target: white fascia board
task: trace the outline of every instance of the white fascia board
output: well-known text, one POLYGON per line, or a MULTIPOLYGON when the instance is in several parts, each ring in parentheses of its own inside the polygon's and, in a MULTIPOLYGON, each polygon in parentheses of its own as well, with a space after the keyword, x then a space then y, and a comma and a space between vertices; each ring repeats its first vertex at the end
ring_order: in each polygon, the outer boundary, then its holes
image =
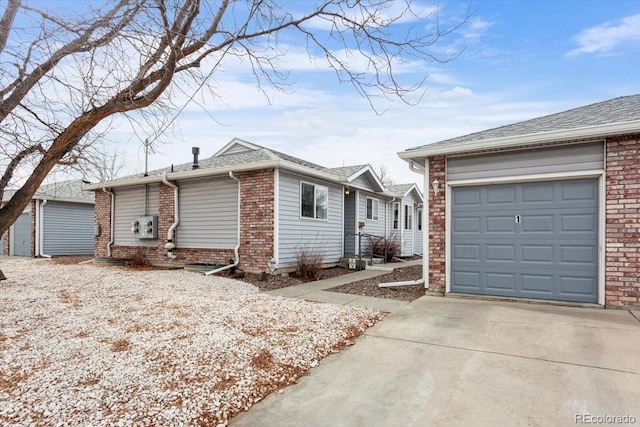
POLYGON ((347 178, 347 182, 350 182, 363 174, 368 172, 372 177, 379 188, 379 193, 385 193, 386 189, 384 185, 372 168, 371 165, 367 165, 354 174, 347 178))
POLYGON ((505 137, 448 144, 435 144, 399 152, 398 156, 402 159, 409 162, 437 155, 448 155, 471 151, 487 150, 501 148, 513 148, 533 144, 557 142, 569 140, 592 138, 631 133, 640 132, 640 121, 633 121, 592 126, 566 130, 561 130, 505 137))
POLYGON ((89 204, 93 205, 96 203, 92 200, 78 199, 59 197, 54 197, 37 195, 33 198, 36 200, 44 200, 60 202, 64 202, 82 204, 89 204))
MULTIPOLYGON (((172 181, 228 174, 230 172, 238 172, 254 170, 280 168, 319 178, 335 183, 340 183, 336 176, 320 171, 300 165, 282 160, 270 160, 266 161, 231 166, 219 168, 206 168, 177 172, 167 174, 167 179, 172 181)), ((87 185, 82 187, 83 190, 89 190, 93 191, 105 188, 111 188, 126 187, 162 182, 162 175, 155 175, 153 176, 135 178, 118 181, 107 182, 87 185)))
POLYGON ((420 201, 421 200, 424 204, 424 198, 422 194, 419 190, 416 184, 412 184, 412 187, 404 194, 403 198, 405 197, 413 191, 415 191, 420 201))
MULTIPOLYGON (((226 175, 230 172, 239 172, 252 170, 277 168, 279 165, 279 161, 266 161, 218 168, 203 168, 192 170, 170 173, 167 174, 167 179, 173 181, 196 178, 220 175, 226 175)), ((162 175, 155 175, 146 177, 126 179, 125 180, 108 182, 87 185, 82 187, 83 190, 96 190, 104 188, 110 188, 127 187, 162 182, 162 175)))

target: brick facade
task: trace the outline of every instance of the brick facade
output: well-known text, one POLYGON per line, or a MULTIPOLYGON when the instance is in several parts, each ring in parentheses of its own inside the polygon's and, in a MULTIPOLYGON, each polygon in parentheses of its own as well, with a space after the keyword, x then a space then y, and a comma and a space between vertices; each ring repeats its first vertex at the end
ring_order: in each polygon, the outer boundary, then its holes
MULTIPOLYGON (((262 170, 240 173, 236 175, 240 182, 240 267, 250 270, 265 270, 268 262, 273 257, 274 225, 274 170, 262 170)), ((176 246, 174 252, 176 259, 169 259, 163 245, 167 242, 168 231, 174 221, 174 189, 160 182, 159 187, 158 240, 156 246, 125 246, 111 245, 111 256, 117 258, 131 258, 140 257, 151 263, 180 266, 190 263, 205 263, 219 265, 227 265, 236 258, 233 249, 214 249, 184 248, 180 246, 179 226, 174 230, 173 239, 176 246)), ((111 194, 96 190, 95 209, 96 223, 100 224, 101 234, 95 238, 95 256, 100 257, 107 257, 107 245, 111 238, 110 234, 111 194)))
POLYGON ((628 306, 640 308, 640 135, 624 137, 609 138, 606 143, 606 258, 605 281, 605 305, 610 306, 628 306))
POLYGON ((425 192, 429 198, 429 226, 428 230, 429 246, 429 290, 438 293, 445 293, 446 261, 445 251, 446 233, 446 211, 445 207, 446 187, 446 160, 444 156, 436 156, 429 158, 429 184, 438 179, 440 192, 436 195, 431 188, 425 188, 425 192))
POLYGON ((274 169, 244 172, 236 175, 240 180, 241 213, 240 226, 240 252, 241 266, 253 269, 265 270, 269 261, 274 255, 274 244, 275 192, 274 188, 275 184, 274 169))

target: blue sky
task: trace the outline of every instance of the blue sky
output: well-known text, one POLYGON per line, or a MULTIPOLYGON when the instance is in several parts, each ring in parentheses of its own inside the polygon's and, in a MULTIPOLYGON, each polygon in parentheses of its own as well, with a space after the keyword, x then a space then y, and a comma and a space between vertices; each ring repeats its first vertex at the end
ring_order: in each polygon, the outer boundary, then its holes
MULTIPOLYGON (((295 40, 289 40, 293 47, 285 63, 295 81, 295 93, 272 93, 271 103, 256 90, 255 81, 246 73, 236 72, 215 76, 216 100, 204 97, 184 110, 175 120, 175 132, 161 139, 170 142, 159 146, 149 160, 151 169, 191 161, 191 146, 201 146, 201 157, 208 157, 235 137, 279 150, 329 167, 365 163, 385 166, 397 183, 420 182, 421 176, 414 173, 396 155, 397 151, 620 96, 640 93, 640 1, 515 1, 479 1, 473 3, 474 12, 467 24, 434 48, 435 53, 445 54, 465 48, 459 57, 446 64, 413 64, 417 71, 429 71, 427 90, 417 106, 407 106, 399 102, 382 105, 388 110, 381 117, 347 84, 338 84, 332 72, 311 68, 305 56, 295 54, 295 40)), ((128 173, 141 171, 144 163, 141 147, 142 132, 134 135, 123 127, 109 136, 118 142, 119 149, 128 153, 128 173)), ((458 13, 462 3, 441 1, 439 5, 441 18, 445 19, 458 13)), ((425 7, 433 7, 433 3, 423 2, 425 7)))

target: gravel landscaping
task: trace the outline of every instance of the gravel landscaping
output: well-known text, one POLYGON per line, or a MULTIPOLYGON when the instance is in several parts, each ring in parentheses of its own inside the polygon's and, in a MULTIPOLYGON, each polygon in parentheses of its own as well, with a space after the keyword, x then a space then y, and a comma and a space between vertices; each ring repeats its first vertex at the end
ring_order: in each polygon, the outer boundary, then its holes
POLYGON ((329 291, 382 298, 394 299, 404 301, 412 301, 425 295, 425 291, 424 284, 416 285, 379 288, 378 284, 386 282, 395 282, 415 280, 422 278, 422 265, 414 265, 416 266, 400 267, 396 268, 393 272, 372 278, 366 279, 329 289, 329 291))
POLYGON ((225 425, 233 415, 248 408, 271 392, 295 382, 324 357, 341 349, 382 317, 379 313, 366 309, 315 303, 266 295, 248 283, 178 270, 155 270, 143 271, 92 265, 60 265, 48 260, 4 259, 1 267, 9 280, 0 282, 0 425, 38 425, 85 426, 128 425, 225 425))

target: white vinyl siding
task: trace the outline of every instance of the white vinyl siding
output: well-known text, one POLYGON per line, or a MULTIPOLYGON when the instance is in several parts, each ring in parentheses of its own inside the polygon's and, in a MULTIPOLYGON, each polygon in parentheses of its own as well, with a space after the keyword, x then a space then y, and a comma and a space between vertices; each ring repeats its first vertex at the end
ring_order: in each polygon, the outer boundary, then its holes
POLYGON ((146 186, 140 186, 114 189, 115 204, 114 227, 114 244, 117 246, 153 246, 157 245, 157 239, 140 239, 136 238, 131 230, 133 221, 136 217, 148 215, 158 215, 158 184, 151 184, 146 186))
POLYGON ((179 182, 179 208, 180 220, 177 230, 177 247, 192 248, 227 249, 236 247, 238 240, 238 182, 228 177, 215 177, 203 179, 184 181, 179 182))
POLYGON ((74 255, 93 254, 94 250, 94 204, 88 204, 49 201, 41 208, 43 229, 42 252, 48 255, 74 255))
POLYGON ((372 185, 368 179, 365 176, 366 173, 363 173, 363 174, 357 177, 349 183, 351 184, 349 185, 356 187, 367 190, 374 191, 374 189, 372 185))
POLYGON ((287 172, 281 171, 279 182, 279 206, 278 227, 279 231, 278 250, 279 255, 278 266, 282 268, 295 265, 296 259, 296 254, 302 251, 321 254, 323 263, 337 262, 342 256, 343 220, 343 187, 338 185, 313 180, 309 178, 287 172), (325 188, 328 196, 327 205, 326 220, 318 221, 301 217, 301 182, 325 188))
POLYGON ((366 199, 366 219, 369 220, 373 220, 378 221, 379 219, 379 201, 380 200, 368 197, 366 199))
POLYGON ((447 181, 474 179, 504 177, 520 175, 529 175, 579 171, 600 170, 604 168, 604 152, 603 141, 589 143, 558 146, 543 148, 495 153, 482 155, 447 158, 447 181))

